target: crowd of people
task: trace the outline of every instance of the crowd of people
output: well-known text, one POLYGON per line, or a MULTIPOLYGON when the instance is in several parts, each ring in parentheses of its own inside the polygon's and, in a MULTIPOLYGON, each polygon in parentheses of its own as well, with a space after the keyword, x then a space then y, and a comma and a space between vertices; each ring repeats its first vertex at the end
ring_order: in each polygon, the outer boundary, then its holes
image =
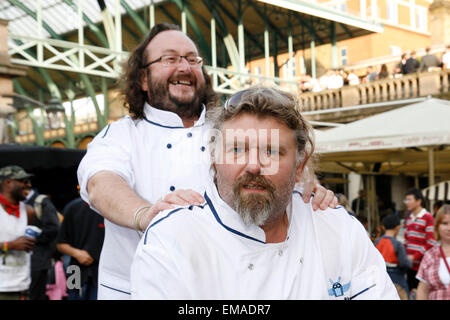
POLYGON ((318 92, 329 89, 338 89, 347 85, 358 85, 361 83, 366 83, 378 80, 401 77, 405 75, 420 72, 424 72, 442 69, 450 69, 450 45, 448 45, 440 57, 430 53, 431 47, 425 49, 426 54, 418 60, 415 49, 409 53, 403 53, 399 62, 393 68, 390 73, 386 64, 374 66, 368 66, 365 75, 358 75, 352 70, 345 70, 341 68, 331 69, 326 69, 324 74, 317 79, 312 78, 311 76, 306 74, 299 77, 300 88, 302 92, 318 92))
POLYGON ((97 273, 99 257, 104 237, 103 218, 94 212, 82 202, 80 198, 74 200, 65 206, 63 212, 59 213, 48 196, 39 193, 32 185, 33 174, 26 172, 21 166, 12 165, 0 168, 0 246, 2 257, 0 265, 0 299, 15 300, 60 300, 64 299, 75 300, 95 300, 97 296, 97 273), (78 286, 67 288, 65 272, 69 265, 80 267, 77 282, 78 286))
MULTIPOLYGON (((403 214, 395 209, 395 205, 387 210, 380 211, 379 216, 382 224, 377 228, 373 228, 375 232, 368 232, 376 247, 385 259, 387 271, 396 287, 400 297, 405 300, 450 299, 450 291, 447 287, 450 283, 450 270, 446 270, 446 263, 450 262, 449 252, 450 248, 450 204, 438 200, 430 213, 425 208, 425 199, 419 189, 410 189, 405 194, 404 204, 406 209, 403 214), (403 235, 401 239, 396 238, 401 231, 403 235)), ((359 196, 353 200, 351 207, 345 195, 337 194, 340 205, 344 206, 349 213, 356 216, 367 228, 368 217, 365 208, 365 190, 360 190, 359 196)))
MULTIPOLYGON (((344 207, 338 206, 333 192, 318 184, 311 161, 314 151, 311 127, 300 112, 294 96, 278 89, 260 86, 239 91, 220 106, 195 44, 178 26, 164 23, 155 25, 147 36, 133 51, 124 65, 122 79, 124 100, 130 115, 108 125, 91 141, 77 171, 81 198, 66 205, 59 226, 57 211, 52 209, 52 237, 69 273, 80 269, 80 278, 68 287, 70 299, 312 299, 398 299, 399 295, 380 251, 376 249, 362 224, 344 207)), ((0 242, 3 263, 0 267, 0 298, 24 299, 29 293, 32 267, 29 262, 34 248, 44 232, 44 219, 39 209, 24 202, 31 187, 29 174, 16 165, 0 169, 0 242)), ((421 226, 421 220, 429 221, 427 212, 411 210, 416 220, 405 225, 421 226)), ((421 292, 433 293, 429 275, 419 271, 418 275, 427 285, 421 292)), ((405 250, 417 267, 417 243, 405 250)), ((447 255, 447 233, 442 232, 442 246, 447 255)), ((407 235, 413 240, 416 230, 407 235)))

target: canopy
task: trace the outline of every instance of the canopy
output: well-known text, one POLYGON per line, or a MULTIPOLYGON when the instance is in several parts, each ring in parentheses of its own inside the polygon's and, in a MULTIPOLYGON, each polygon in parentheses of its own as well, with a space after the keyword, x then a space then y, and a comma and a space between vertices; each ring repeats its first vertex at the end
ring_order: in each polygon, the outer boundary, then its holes
POLYGON ((422 190, 422 193, 426 199, 438 201, 450 201, 450 181, 444 181, 437 184, 431 186, 422 190))
POLYGON ((431 98, 421 102, 389 111, 335 128, 324 131, 316 136, 316 151, 319 155, 319 169, 330 172, 339 172, 346 173, 352 171, 360 173, 406 174, 417 175, 428 173, 431 165, 435 173, 450 174, 450 101, 431 98))

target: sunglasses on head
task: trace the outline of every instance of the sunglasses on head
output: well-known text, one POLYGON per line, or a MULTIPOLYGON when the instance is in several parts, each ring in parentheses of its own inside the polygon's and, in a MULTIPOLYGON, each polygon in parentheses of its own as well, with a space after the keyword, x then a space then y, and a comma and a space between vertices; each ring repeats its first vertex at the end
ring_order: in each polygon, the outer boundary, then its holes
POLYGON ((227 109, 238 106, 240 104, 243 94, 250 91, 252 89, 247 89, 238 92, 234 94, 229 98, 225 101, 224 106, 225 109, 227 109))

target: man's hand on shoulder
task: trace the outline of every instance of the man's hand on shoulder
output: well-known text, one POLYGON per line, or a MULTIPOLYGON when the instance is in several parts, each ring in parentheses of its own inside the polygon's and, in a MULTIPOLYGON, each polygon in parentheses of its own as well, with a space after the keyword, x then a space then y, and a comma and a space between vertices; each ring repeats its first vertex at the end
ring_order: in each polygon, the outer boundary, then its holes
POLYGON ((320 185, 321 184, 316 183, 315 185, 311 184, 306 184, 303 193, 303 200, 306 204, 309 202, 312 194, 314 191, 314 196, 312 202, 312 206, 313 210, 317 210, 319 208, 324 211, 327 207, 334 208, 337 206, 338 202, 337 198, 335 196, 333 191, 327 189, 320 185))
POLYGON ((162 211, 175 208, 175 206, 180 206, 195 205, 202 204, 205 200, 202 195, 197 192, 193 190, 187 189, 181 189, 169 193, 165 196, 159 200, 148 209, 139 222, 141 230, 145 230, 157 214, 162 211))

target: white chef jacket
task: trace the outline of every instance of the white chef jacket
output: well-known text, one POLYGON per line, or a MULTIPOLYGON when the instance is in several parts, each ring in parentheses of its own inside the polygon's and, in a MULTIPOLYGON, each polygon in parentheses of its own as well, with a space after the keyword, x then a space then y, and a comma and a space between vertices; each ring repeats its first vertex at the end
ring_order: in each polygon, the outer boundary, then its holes
MULTIPOLYGON (((102 170, 109 170, 121 176, 136 192, 140 196, 153 204, 168 193, 177 189, 193 189, 203 194, 205 182, 210 179, 209 174, 210 163, 207 148, 206 136, 204 132, 208 129, 205 123, 205 108, 199 118, 191 128, 184 128, 181 118, 175 113, 157 109, 145 104, 144 110, 145 120, 134 120, 128 116, 110 124, 101 131, 88 146, 86 155, 82 160, 78 169, 78 178, 80 186, 80 193, 83 200, 89 203, 86 185, 90 177, 102 170)), ((117 225, 105 219, 105 236, 99 264, 99 299, 130 299, 129 273, 132 259, 140 238, 135 230, 117 225)))
POLYGON ((131 291, 133 299, 341 299, 398 299, 397 292, 386 271, 384 259, 369 239, 361 223, 343 208, 313 211, 310 203, 304 203, 298 190, 294 190, 291 203, 287 208, 289 223, 287 239, 280 243, 265 243, 265 232, 255 225, 246 226, 238 214, 219 197, 215 187, 212 183, 205 194, 206 202, 200 206, 181 207, 174 210, 161 212, 148 227, 138 246, 131 269, 131 291))

